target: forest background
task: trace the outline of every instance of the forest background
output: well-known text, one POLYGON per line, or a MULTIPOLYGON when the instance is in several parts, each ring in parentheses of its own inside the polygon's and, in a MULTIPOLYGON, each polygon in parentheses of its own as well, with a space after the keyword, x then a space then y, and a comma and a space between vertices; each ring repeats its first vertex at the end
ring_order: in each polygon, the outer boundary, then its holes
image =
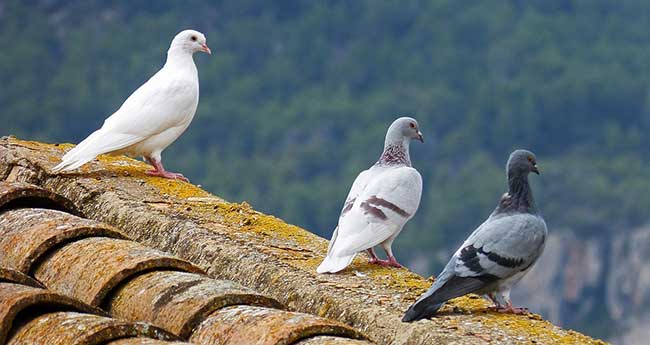
MULTIPOLYGON (((625 336, 639 331, 638 323, 648 317, 649 279, 650 238, 634 258, 611 244, 621 240, 625 248, 649 233, 650 185, 650 3, 642 0, 606 1, 369 1, 62 1, 50 0, 28 1, 0 0, 0 134, 51 142, 79 142, 115 110, 131 92, 162 66, 171 37, 185 27, 204 31, 214 55, 197 54, 201 93, 196 118, 185 134, 163 154, 167 169, 181 172, 206 189, 229 200, 249 202, 254 207, 329 238, 350 185, 359 172, 373 164, 381 152, 386 127, 398 116, 409 115, 418 119, 426 141, 411 144, 412 162, 426 181, 420 209, 393 246, 398 259, 422 275, 436 274, 464 238, 489 215, 505 188, 504 165, 509 153, 516 148, 529 148, 537 154, 543 175, 531 177, 537 202, 557 242, 540 264, 548 297, 530 307, 562 325, 622 343, 635 343, 625 336), (621 272, 642 277, 616 291, 621 272), (596 272, 583 278, 576 295, 566 295, 577 288, 572 272, 596 272), (581 248, 587 253, 576 261, 574 253, 581 248), (638 272, 627 268, 636 261, 638 272)), ((520 289, 514 302, 527 305, 543 287, 529 285, 520 289)))

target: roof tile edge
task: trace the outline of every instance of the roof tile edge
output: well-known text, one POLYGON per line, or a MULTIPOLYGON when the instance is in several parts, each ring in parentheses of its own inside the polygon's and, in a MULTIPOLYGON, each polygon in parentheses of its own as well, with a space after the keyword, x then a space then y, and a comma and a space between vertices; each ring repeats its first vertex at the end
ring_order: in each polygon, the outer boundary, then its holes
POLYGON ((86 216, 131 231, 130 237, 152 247, 171 252, 200 266, 215 278, 230 279, 276 298, 293 309, 339 320, 359 329, 378 343, 404 344, 409 343, 471 344, 480 339, 512 343, 530 343, 531 339, 541 344, 600 344, 605 343, 575 332, 561 329, 533 314, 525 316, 494 314, 485 311, 486 303, 481 299, 465 297, 454 300, 445 308, 455 311, 435 319, 406 324, 399 321, 403 312, 413 300, 429 286, 430 282, 410 271, 369 266, 359 259, 339 275, 317 275, 315 269, 328 248, 325 240, 304 230, 253 210, 247 203, 237 204, 229 203, 190 184, 146 176, 143 172, 148 168, 145 164, 125 157, 103 156, 74 173, 54 175, 51 171, 69 145, 53 145, 5 137, 0 140, 0 178, 37 184, 61 194, 74 202, 86 216))

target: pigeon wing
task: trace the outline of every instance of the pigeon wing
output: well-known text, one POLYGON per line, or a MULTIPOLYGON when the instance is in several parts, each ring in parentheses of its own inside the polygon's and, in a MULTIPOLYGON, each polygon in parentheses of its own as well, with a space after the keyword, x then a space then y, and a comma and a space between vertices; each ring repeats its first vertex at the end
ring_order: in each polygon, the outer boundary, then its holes
POLYGON ((136 135, 143 138, 147 138, 160 133, 168 129, 182 125, 190 120, 196 109, 198 102, 198 81, 194 78, 181 78, 175 73, 163 69, 151 78, 131 95, 115 113, 106 120, 102 128, 117 133, 136 135))
POLYGON ((454 255, 429 290, 416 301, 406 312, 403 321, 413 321, 429 317, 435 314, 442 304, 451 299, 470 293, 479 292, 486 287, 497 281, 508 278, 531 267, 542 252, 546 235, 546 225, 540 216, 528 214, 514 214, 516 215, 492 216, 476 229, 454 255))
MULTIPOLYGON (((339 218, 343 217, 343 216, 349 212, 358 196, 363 190, 367 186, 368 182, 373 177, 373 171, 370 169, 361 172, 354 181, 342 208, 339 218)), ((328 247, 328 255, 331 251, 331 250, 335 243, 338 236, 338 225, 334 231, 328 247)))
POLYGON ((457 258, 454 270, 456 275, 463 277, 494 277, 500 279, 504 279, 528 268, 536 261, 543 251, 547 230, 544 220, 539 215, 525 214, 515 214, 491 217, 474 232, 455 254, 457 258))
POLYGON ((354 181, 342 208, 341 212, 340 217, 343 217, 352 207, 357 198, 366 187, 373 176, 376 176, 376 174, 371 168, 360 173, 354 181))
POLYGON ((422 180, 420 174, 414 169, 410 167, 401 167, 385 171, 370 180, 367 185, 358 196, 349 210, 340 216, 336 242, 332 247, 332 252, 336 255, 350 255, 372 247, 384 241, 401 230, 405 224, 415 213, 419 205, 422 188, 422 180))
POLYGON ((103 126, 85 139, 81 143, 64 155, 62 162, 54 170, 72 170, 91 160, 99 154, 114 152, 128 147, 171 128, 184 125, 191 120, 198 102, 198 84, 193 86, 191 81, 169 77, 165 71, 161 70, 133 93, 114 114, 105 120, 103 126))

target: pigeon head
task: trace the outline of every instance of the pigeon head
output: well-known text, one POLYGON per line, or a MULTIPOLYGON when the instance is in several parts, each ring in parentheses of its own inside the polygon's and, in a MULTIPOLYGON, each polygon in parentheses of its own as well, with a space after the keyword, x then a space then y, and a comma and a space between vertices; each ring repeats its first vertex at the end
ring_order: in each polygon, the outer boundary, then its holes
POLYGON ((186 53, 192 54, 196 52, 203 52, 211 54, 211 50, 207 45, 205 36, 200 32, 193 30, 184 30, 177 34, 172 41, 168 52, 176 52, 178 51, 186 53))
POLYGON ((384 149, 382 155, 377 163, 381 165, 388 164, 405 164, 410 166, 409 145, 411 140, 416 139, 423 142, 423 136, 419 129, 419 125, 415 119, 408 117, 402 117, 395 120, 390 126, 387 132, 385 140, 384 149))
POLYGON ((418 123, 415 119, 408 117, 400 117, 393 122, 389 128, 387 134, 387 142, 389 138, 392 140, 398 141, 397 139, 409 138, 410 139, 416 139, 424 143, 422 133, 420 132, 418 123))
POLYGON ((537 164, 536 156, 531 152, 527 150, 520 149, 511 153, 507 163, 507 173, 508 177, 527 175, 531 172, 533 172, 539 175, 540 173, 538 169, 537 164))

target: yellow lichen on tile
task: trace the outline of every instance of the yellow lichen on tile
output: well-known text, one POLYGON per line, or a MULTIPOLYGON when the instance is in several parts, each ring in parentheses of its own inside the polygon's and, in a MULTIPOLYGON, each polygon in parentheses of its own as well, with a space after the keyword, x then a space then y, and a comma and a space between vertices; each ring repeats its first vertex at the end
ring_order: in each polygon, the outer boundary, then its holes
POLYGON ((150 185, 154 186, 159 190, 161 194, 165 194, 182 199, 187 199, 193 197, 205 197, 210 195, 210 194, 192 184, 176 180, 171 180, 158 177, 154 177, 146 176, 146 180, 150 185))
POLYGON ((563 334, 558 327, 545 320, 541 316, 532 313, 523 315, 517 315, 506 313, 500 313, 489 309, 491 303, 484 299, 476 295, 472 295, 463 296, 452 300, 441 309, 441 313, 460 314, 471 314, 475 321, 482 324, 485 328, 498 330, 514 336, 525 334, 530 339, 535 339, 536 343, 551 344, 605 344, 605 342, 591 338, 570 330, 563 334))
MULTIPOLYGON (((336 301, 338 292, 371 303, 376 303, 384 308, 401 313, 419 296, 429 288, 433 282, 405 269, 387 268, 369 264, 366 255, 359 255, 347 269, 336 275, 319 275, 314 272, 327 250, 327 241, 299 227, 288 224, 278 218, 255 211, 248 203, 229 203, 193 185, 179 181, 147 176, 144 172, 151 167, 142 162, 122 156, 101 155, 96 161, 89 164, 74 174, 56 175, 56 184, 68 183, 71 189, 82 191, 69 194, 85 202, 86 191, 75 186, 91 181, 83 187, 99 191, 123 189, 130 192, 119 194, 155 200, 149 207, 158 207, 167 215, 188 217, 197 226, 211 228, 233 239, 233 245, 241 244, 243 251, 254 249, 266 254, 270 261, 285 264, 311 274, 302 276, 314 278, 312 283, 329 290, 327 302, 316 306, 314 312, 320 315, 326 315, 346 310, 345 302, 336 301), (71 182, 80 177, 85 181, 71 182), (156 193, 164 198, 158 199, 156 193)), ((432 335, 439 328, 448 333, 457 333, 460 340, 484 343, 487 336, 494 343, 504 342, 513 343, 562 344, 605 344, 601 341, 595 340, 576 332, 562 330, 534 314, 524 315, 512 315, 496 313, 488 310, 490 303, 474 294, 452 300, 440 311, 445 315, 431 321, 424 321, 420 324, 431 328, 432 335)), ((63 151, 73 147, 68 144, 52 145, 9 138, 7 147, 13 146, 37 166, 47 172, 58 162, 63 151)), ((300 299, 294 290, 284 289, 277 296, 291 295, 284 302, 300 299)), ((279 284, 292 285, 282 280, 284 276, 275 276, 268 284, 279 284)), ((314 294, 312 302, 322 296, 314 294)))
POLYGON ((224 221, 229 225, 235 226, 244 231, 257 233, 277 239, 282 239, 309 248, 315 246, 324 247, 313 241, 317 239, 310 233, 294 225, 288 224, 281 220, 273 216, 263 214, 252 209, 248 203, 244 202, 240 204, 223 202, 219 204, 217 210, 218 214, 222 216, 224 221))
POLYGON ((74 145, 70 144, 49 144, 36 141, 31 141, 18 139, 14 138, 10 138, 10 142, 12 145, 16 145, 28 148, 35 150, 46 150, 50 151, 54 150, 62 152, 67 149, 74 147, 74 145))
POLYGON ((98 160, 106 165, 109 170, 114 172, 119 176, 125 176, 136 177, 143 180, 148 184, 155 187, 159 190, 161 195, 166 195, 181 199, 185 199, 193 197, 203 197, 210 196, 209 193, 194 185, 186 182, 147 175, 146 171, 152 169, 151 165, 123 155, 99 155, 98 160))
POLYGON ((494 312, 490 312, 477 318, 485 326, 489 328, 493 327, 515 335, 525 334, 532 339, 536 339, 538 343, 549 344, 605 344, 605 342, 591 338, 570 330, 566 332, 560 333, 558 327, 545 320, 541 320, 539 316, 532 314, 530 316, 522 315, 503 314, 494 312))

